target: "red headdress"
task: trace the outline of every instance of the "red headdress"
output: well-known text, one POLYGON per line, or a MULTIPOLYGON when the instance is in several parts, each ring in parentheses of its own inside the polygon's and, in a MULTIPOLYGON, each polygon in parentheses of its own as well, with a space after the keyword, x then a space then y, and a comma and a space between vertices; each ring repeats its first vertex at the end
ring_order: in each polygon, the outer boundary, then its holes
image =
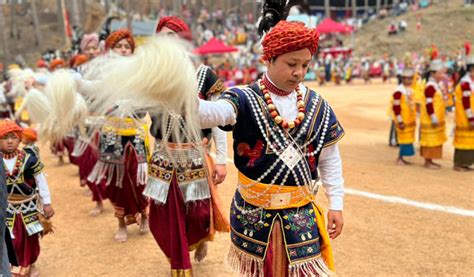
POLYGON ((134 52, 135 46, 135 42, 132 33, 127 29, 120 29, 111 33, 107 38, 105 42, 105 46, 106 50, 109 50, 113 48, 120 40, 125 39, 127 40, 131 47, 132 51, 133 52, 134 52))
POLYGON ((47 61, 42 60, 44 59, 39 59, 37 62, 36 67, 39 68, 48 68, 48 66, 46 62, 47 61))
POLYGON ((31 142, 36 142, 38 137, 36 130, 32 128, 24 128, 22 132, 22 137, 27 140, 31 142))
POLYGON ((9 134, 10 133, 15 133, 18 137, 22 137, 21 136, 23 129, 19 126, 13 121, 9 120, 2 120, 4 121, 0 121, 0 138, 2 138, 9 134))
POLYGON ((319 34, 316 29, 307 28, 302 22, 290 22, 282 20, 272 29, 265 36, 262 43, 263 49, 263 53, 262 58, 265 60, 269 60, 283 54, 308 48, 312 55, 316 53, 318 46, 319 38, 319 34))
POLYGON ((70 67, 72 68, 75 68, 87 62, 88 62, 89 59, 88 59, 87 55, 81 54, 77 54, 79 55, 75 55, 72 59, 71 57, 70 63, 70 67))
POLYGON ((66 62, 64 60, 60 59, 55 59, 51 61, 50 66, 50 70, 53 71, 57 69, 57 68, 61 66, 62 67, 66 67, 66 62))
POLYGON ((191 41, 192 39, 192 33, 190 27, 180 18, 176 16, 165 16, 167 17, 162 17, 159 22, 156 29, 156 33, 158 33, 165 27, 169 28, 175 32, 181 37, 187 40, 191 41))

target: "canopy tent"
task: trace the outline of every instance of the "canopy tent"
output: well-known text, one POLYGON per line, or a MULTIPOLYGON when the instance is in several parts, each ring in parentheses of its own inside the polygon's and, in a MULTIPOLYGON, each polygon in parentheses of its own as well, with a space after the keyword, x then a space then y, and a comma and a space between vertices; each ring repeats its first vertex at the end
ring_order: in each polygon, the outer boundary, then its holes
POLYGON ((352 54, 352 50, 351 48, 343 47, 334 47, 330 48, 322 49, 321 52, 323 55, 323 57, 325 57, 330 54, 334 57, 338 57, 340 55, 344 56, 342 57, 347 57, 351 55, 352 54))
POLYGON ((349 26, 341 23, 339 23, 329 18, 325 18, 317 27, 317 29, 321 34, 336 33, 348 33, 352 32, 352 27, 349 26))
POLYGON ((216 38, 213 38, 210 40, 205 44, 193 50, 197 54, 203 55, 210 54, 216 54, 229 53, 238 51, 238 48, 226 45, 225 43, 221 41, 216 38))

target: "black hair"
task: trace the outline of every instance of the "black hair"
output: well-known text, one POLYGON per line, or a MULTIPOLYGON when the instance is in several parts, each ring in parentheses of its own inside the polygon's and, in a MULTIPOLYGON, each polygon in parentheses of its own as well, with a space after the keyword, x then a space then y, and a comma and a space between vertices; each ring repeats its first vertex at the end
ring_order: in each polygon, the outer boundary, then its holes
POLYGON ((474 67, 474 64, 468 64, 466 67, 466 73, 471 71, 474 67))
POLYGON ((472 68, 474 68, 474 64, 470 64, 465 66, 464 66, 459 69, 459 72, 458 70, 459 75, 458 79, 455 85, 459 84, 461 80, 461 78, 465 76, 468 72, 469 73, 472 68))
POLYGON ((301 0, 265 0, 263 4, 261 17, 259 23, 258 27, 258 31, 260 36, 267 32, 273 27, 281 20, 286 20, 289 13, 290 8, 293 6, 298 5, 304 2, 301 0))
POLYGON ((427 70, 428 71, 424 72, 423 76, 423 80, 427 81, 426 82, 428 81, 430 76, 432 72, 436 72, 435 71, 427 70))

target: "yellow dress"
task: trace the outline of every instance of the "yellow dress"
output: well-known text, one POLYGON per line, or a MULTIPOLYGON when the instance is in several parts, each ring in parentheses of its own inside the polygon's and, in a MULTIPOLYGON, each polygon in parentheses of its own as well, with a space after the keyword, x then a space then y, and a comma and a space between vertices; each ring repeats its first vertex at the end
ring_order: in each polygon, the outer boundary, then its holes
POLYGON ((418 77, 418 74, 415 74, 411 88, 413 92, 413 99, 416 105, 421 105, 424 93, 424 90, 425 84, 424 80, 418 77))
POLYGON ((474 110, 474 81, 467 75, 462 78, 460 84, 456 87, 455 94, 455 111, 456 109, 455 122, 456 126, 454 140, 453 144, 456 149, 467 150, 474 150, 474 130, 469 128, 470 127, 468 118, 464 109, 462 101, 463 96, 463 92, 461 88, 461 84, 465 82, 469 82, 471 87, 470 104, 471 110, 474 110))
MULTIPOLYGON (((24 122, 28 122, 30 121, 30 117, 28 111, 25 109, 24 108, 20 115, 20 121, 24 122)), ((22 106, 24 99, 24 97, 17 97, 14 107, 15 111, 16 111, 22 106)))
MULTIPOLYGON (((416 119, 416 113, 414 104, 412 91, 406 88, 401 84, 396 90, 402 93, 400 101, 401 113, 401 117, 405 126, 403 130, 396 125, 396 130, 398 142, 400 144, 409 144, 414 143, 415 139, 416 119)), ((394 122, 398 122, 398 120, 392 108, 392 117, 394 122)), ((393 96, 391 101, 393 107, 395 99, 393 98, 393 96)))
POLYGON ((435 88, 436 92, 433 97, 433 101, 434 113, 435 114, 439 124, 439 126, 435 127, 432 126, 432 120, 427 110, 426 105, 426 98, 424 94, 423 95, 421 105, 421 127, 420 145, 423 147, 435 147, 442 146, 447 140, 446 132, 445 113, 445 104, 442 93, 438 85, 433 80, 429 80, 427 84, 425 89, 432 85, 435 88))

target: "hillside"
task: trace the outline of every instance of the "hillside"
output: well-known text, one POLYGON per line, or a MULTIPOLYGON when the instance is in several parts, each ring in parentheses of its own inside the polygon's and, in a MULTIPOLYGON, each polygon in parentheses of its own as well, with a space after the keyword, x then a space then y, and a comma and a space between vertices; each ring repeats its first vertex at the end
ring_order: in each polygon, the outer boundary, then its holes
MULTIPOLYGON (((29 66, 34 65, 37 60, 41 57, 41 53, 47 49, 53 49, 68 50, 70 47, 69 43, 65 41, 65 36, 59 28, 55 1, 50 0, 39 3, 38 8, 38 17, 40 25, 41 45, 37 45, 34 34, 32 10, 29 3, 18 5, 16 20, 19 35, 13 38, 10 36, 11 24, 11 15, 10 6, 6 5, 0 5, 0 13, 3 8, 3 14, 6 26, 8 28, 7 35, 8 39, 7 42, 11 55, 11 59, 19 55, 23 57, 29 66)), ((83 27, 86 32, 96 31, 100 28, 105 16, 102 6, 98 3, 92 2, 87 2, 85 9, 85 15, 83 19, 84 22, 83 27)), ((5 62, 3 53, 3 49, 0 45, 0 62, 5 62)))
MULTIPOLYGON (((361 56, 370 53, 376 57, 386 53, 401 57, 407 51, 415 51, 420 53, 425 49, 433 44, 437 46, 441 54, 446 54, 451 55, 462 47, 466 41, 470 41, 474 46, 474 6, 468 7, 462 7, 463 0, 450 0, 435 4, 427 8, 419 10, 415 12, 412 11, 396 18, 392 17, 386 18, 382 20, 375 20, 364 25, 355 35, 355 55, 361 56), (393 36, 388 36, 387 29, 391 22, 405 20, 408 24, 408 30, 393 36), (422 27, 420 31, 416 30, 417 14, 421 15, 421 19, 422 27)), ((351 37, 346 37, 344 41, 345 45, 351 45, 351 37)))

